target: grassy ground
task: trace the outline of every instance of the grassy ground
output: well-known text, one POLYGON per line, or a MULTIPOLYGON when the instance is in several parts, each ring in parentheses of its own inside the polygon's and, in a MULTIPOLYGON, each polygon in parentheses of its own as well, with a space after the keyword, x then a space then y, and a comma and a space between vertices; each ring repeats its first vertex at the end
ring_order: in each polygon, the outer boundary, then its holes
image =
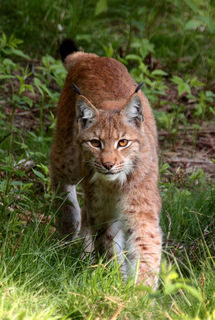
POLYGON ((24 1, 20 3, 9 0, 2 5, 0 24, 2 31, 0 39, 0 127, 0 284, 0 319, 8 320, 47 319, 193 319, 215 320, 215 249, 214 238, 215 212, 215 177, 214 162, 215 156, 214 105, 215 89, 213 77, 214 63, 212 46, 214 42, 214 4, 209 1, 162 1, 155 5, 146 0, 144 7, 137 1, 103 1, 70 2, 66 11, 61 0, 56 1, 53 7, 48 0, 39 5, 37 1, 24 1), (153 106, 159 129, 159 137, 161 152, 160 170, 161 174, 160 187, 163 203, 161 223, 164 235, 163 259, 158 290, 154 293, 141 286, 136 286, 132 281, 124 282, 114 260, 108 263, 103 260, 94 265, 92 257, 81 258, 81 244, 67 242, 59 238, 55 229, 55 217, 57 213, 53 204, 53 195, 49 190, 48 161, 55 120, 55 110, 66 73, 60 61, 56 60, 56 45, 64 36, 75 35, 79 43, 90 51, 116 57, 125 63, 138 82, 144 80, 145 85, 143 89, 153 106), (36 27, 39 20, 44 22, 40 27, 36 27), (25 40, 21 44, 17 37, 25 40))

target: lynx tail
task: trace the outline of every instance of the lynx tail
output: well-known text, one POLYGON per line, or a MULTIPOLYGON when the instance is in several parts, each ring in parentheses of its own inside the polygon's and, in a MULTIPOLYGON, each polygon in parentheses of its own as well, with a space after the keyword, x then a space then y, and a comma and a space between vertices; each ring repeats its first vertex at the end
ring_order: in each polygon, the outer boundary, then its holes
POLYGON ((79 50, 75 42, 71 39, 65 39, 60 46, 60 48, 59 49, 62 61, 65 62, 65 59, 69 54, 79 51, 79 50))

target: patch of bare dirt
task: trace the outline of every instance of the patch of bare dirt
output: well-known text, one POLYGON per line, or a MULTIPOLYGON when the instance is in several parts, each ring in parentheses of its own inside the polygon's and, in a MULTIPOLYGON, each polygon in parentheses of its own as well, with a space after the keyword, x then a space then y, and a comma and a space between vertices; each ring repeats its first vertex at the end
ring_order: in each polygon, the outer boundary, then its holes
POLYGON ((159 131, 159 137, 163 139, 160 142, 160 151, 162 162, 166 162, 170 165, 170 169, 173 173, 178 174, 182 174, 187 175, 201 168, 207 175, 210 180, 215 179, 215 122, 211 121, 209 122, 204 122, 198 132, 195 132, 192 127, 188 128, 179 127, 176 135, 174 138, 174 142, 171 143, 171 137, 167 132, 163 131, 159 131))

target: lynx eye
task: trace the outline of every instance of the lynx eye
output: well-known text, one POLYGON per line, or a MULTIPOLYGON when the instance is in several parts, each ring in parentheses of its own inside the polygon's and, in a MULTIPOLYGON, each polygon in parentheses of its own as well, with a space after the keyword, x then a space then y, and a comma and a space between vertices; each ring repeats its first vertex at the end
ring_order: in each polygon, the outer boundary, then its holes
POLYGON ((102 145, 101 144, 100 140, 97 139, 93 139, 89 141, 89 143, 92 147, 97 148, 101 148, 102 145))
POLYGON ((128 146, 128 145, 130 141, 126 139, 122 139, 118 141, 118 147, 124 147, 128 146))

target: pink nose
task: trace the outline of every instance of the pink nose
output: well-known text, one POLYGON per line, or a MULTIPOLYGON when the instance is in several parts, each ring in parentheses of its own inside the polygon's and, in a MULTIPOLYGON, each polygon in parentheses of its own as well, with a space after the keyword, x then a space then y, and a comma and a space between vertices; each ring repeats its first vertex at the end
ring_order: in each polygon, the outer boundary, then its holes
POLYGON ((108 170, 110 170, 114 165, 114 163, 112 162, 104 162, 102 163, 104 167, 108 170))

